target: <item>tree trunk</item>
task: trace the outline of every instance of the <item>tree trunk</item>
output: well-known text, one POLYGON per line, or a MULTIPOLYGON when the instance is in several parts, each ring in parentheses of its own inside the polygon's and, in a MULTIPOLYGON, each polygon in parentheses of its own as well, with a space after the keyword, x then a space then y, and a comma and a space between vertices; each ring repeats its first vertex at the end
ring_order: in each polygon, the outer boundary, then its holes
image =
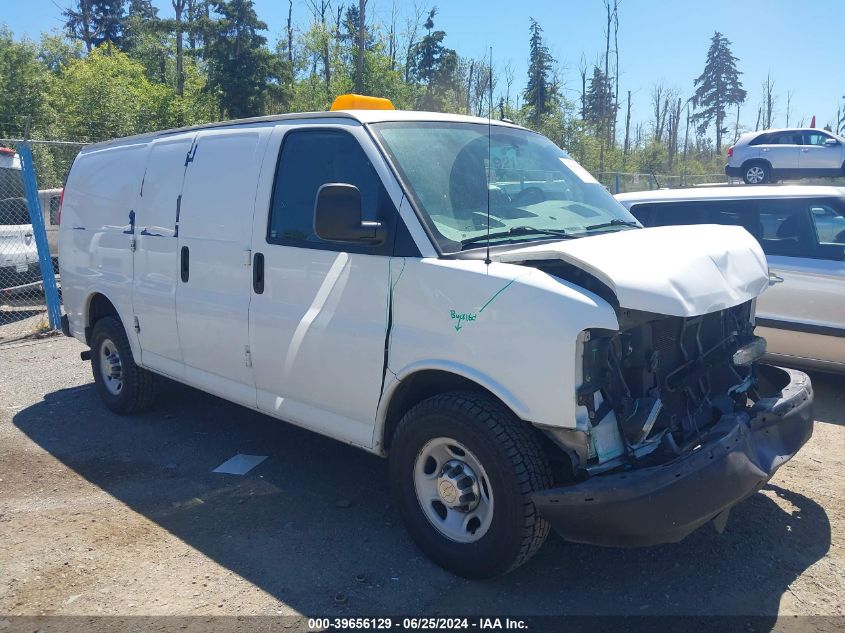
POLYGON ((606 36, 604 62, 604 77, 606 85, 606 89, 605 93, 602 97, 600 107, 600 113, 602 140, 602 144, 600 156, 600 165, 602 171, 603 169, 604 147, 607 143, 608 138, 609 118, 609 114, 607 111, 607 96, 606 91, 609 91, 610 85, 609 67, 610 45, 610 32, 612 20, 611 0, 604 0, 604 4, 606 9, 606 23, 605 34, 606 36))
MULTIPOLYGON (((734 139, 733 143, 735 144, 739 137, 740 114, 740 104, 737 104, 737 114, 735 126, 735 130, 734 139)), ((788 120, 787 123, 788 126, 788 120)))
POLYGON ((185 78, 184 74, 183 45, 183 29, 182 14, 187 0, 172 0, 172 4, 175 13, 176 29, 176 86, 175 88, 177 96, 183 96, 184 90, 184 82, 185 78))
POLYGON ((390 61, 390 67, 391 71, 394 71, 396 66, 397 48, 396 23, 397 10, 395 0, 392 1, 391 8, 391 19, 388 36, 388 53, 390 61))
POLYGON ((580 97, 581 101, 581 121, 586 120, 586 97, 587 75, 588 67, 584 56, 582 53, 581 63, 579 67, 579 72, 581 80, 581 93, 580 97))
POLYGON ((612 113, 613 119, 612 118, 611 134, 610 138, 611 142, 611 147, 615 147, 616 135, 617 118, 619 110, 619 61, 618 38, 619 25, 618 20, 618 10, 619 0, 614 0, 614 53, 615 57, 614 72, 614 104, 612 113))
POLYGON ((471 115, 471 102, 472 88, 474 69, 474 60, 471 60, 469 69, 467 86, 466 101, 466 113, 471 115))
POLYGON ((293 43, 294 41, 292 23, 292 8, 293 0, 289 0, 289 7, 286 30, 287 36, 288 59, 291 66, 291 70, 293 73, 293 43))
POLYGON ((86 47, 86 50, 90 53, 93 46, 93 35, 91 32, 91 4, 92 0, 80 0, 80 9, 82 25, 82 37, 86 47))
POLYGON ((628 156, 630 149, 630 133, 631 111, 631 107, 632 103, 631 98, 631 91, 627 90, 627 104, 626 113, 625 132, 623 148, 623 158, 628 156))
POLYGON ((195 54, 197 44, 194 26, 196 17, 195 0, 187 0, 187 19, 186 17, 188 40, 188 46, 193 56, 194 52, 195 54))
POLYGON ((366 0, 359 0, 359 20, 358 43, 358 52, 355 84, 356 90, 359 94, 364 92, 364 61, 365 39, 366 24, 365 15, 366 0))

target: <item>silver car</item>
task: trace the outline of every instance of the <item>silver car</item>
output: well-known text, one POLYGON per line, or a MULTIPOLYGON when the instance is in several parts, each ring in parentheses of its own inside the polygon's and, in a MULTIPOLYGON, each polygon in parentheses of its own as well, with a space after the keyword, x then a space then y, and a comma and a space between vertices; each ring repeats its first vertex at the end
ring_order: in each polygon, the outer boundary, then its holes
POLYGON ((845 371, 845 188, 826 186, 786 186, 738 187, 734 186, 651 191, 616 195, 617 199, 646 226, 693 224, 726 224, 742 226, 760 242, 769 262, 771 282, 767 291, 758 299, 756 321, 759 333, 767 339, 770 358, 784 365, 801 366, 840 372, 845 371))
POLYGON ((728 162, 724 172, 731 177, 742 178, 746 184, 763 184, 787 178, 797 178, 819 176, 845 176, 845 139, 827 131, 813 128, 762 130, 741 135, 736 144, 727 149, 728 162))

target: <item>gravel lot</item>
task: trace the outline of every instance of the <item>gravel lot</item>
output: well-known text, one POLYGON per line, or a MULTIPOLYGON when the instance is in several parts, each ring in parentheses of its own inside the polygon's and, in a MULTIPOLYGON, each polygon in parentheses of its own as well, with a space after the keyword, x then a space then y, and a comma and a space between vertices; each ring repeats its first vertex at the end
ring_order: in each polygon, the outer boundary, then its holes
POLYGON ((172 386, 155 411, 131 419, 114 416, 101 405, 93 387, 89 364, 78 360, 84 347, 73 339, 55 338, 0 347, 0 614, 7 615, 269 615, 342 616, 391 614, 563 614, 666 615, 733 614, 765 616, 766 629, 778 628, 776 618, 791 615, 843 615, 845 588, 845 485, 845 381, 840 377, 814 374, 817 422, 812 440, 763 490, 733 510, 724 535, 707 525, 680 544, 629 551, 568 544, 554 536, 530 563, 504 578, 479 583, 457 579, 427 561, 410 542, 389 503, 385 461, 185 387, 172 386), (210 472, 237 453, 268 455, 268 459, 243 477, 210 472))

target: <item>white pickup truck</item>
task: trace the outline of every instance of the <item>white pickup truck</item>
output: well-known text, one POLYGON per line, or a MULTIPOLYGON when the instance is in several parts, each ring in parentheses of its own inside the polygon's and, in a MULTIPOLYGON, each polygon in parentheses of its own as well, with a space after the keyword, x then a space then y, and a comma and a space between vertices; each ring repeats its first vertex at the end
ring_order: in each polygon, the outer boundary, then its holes
POLYGON ((812 434, 812 388, 805 374, 757 363, 766 343, 754 335, 753 301, 769 282, 765 257, 756 241, 738 226, 644 228, 567 154, 541 135, 508 123, 446 114, 395 111, 383 100, 346 95, 332 112, 279 115, 155 133, 89 146, 78 155, 66 182, 60 236, 65 332, 88 344, 97 389, 108 408, 126 415, 151 404, 160 374, 385 457, 395 506, 420 549, 441 565, 466 577, 488 577, 512 570, 537 552, 552 526, 569 540, 608 545, 647 545, 678 540, 755 492, 812 434))

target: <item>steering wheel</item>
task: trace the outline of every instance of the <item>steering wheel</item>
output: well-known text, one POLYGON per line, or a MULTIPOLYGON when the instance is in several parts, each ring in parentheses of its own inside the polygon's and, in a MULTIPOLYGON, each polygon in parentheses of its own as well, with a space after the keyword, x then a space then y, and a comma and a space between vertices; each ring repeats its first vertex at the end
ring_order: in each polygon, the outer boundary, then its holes
POLYGON ((539 187, 528 187, 512 197, 515 204, 536 204, 547 200, 546 194, 539 187))

